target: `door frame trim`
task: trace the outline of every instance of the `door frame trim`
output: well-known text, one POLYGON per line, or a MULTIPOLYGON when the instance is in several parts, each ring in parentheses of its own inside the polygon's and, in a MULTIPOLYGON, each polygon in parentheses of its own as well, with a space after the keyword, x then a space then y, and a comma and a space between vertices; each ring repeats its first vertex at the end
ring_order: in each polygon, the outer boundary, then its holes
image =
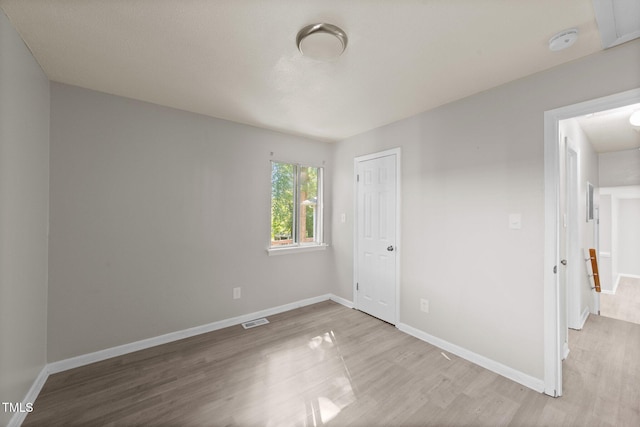
POLYGON ((559 207, 559 194, 558 190, 559 180, 559 121, 591 113, 633 104, 640 103, 640 88, 637 88, 603 97, 550 110, 544 112, 544 225, 544 271, 543 276, 544 286, 544 377, 545 393, 554 397, 562 395, 562 348, 559 342, 559 289, 557 281, 558 276, 553 273, 553 265, 558 265, 559 207))
MULTIPOLYGON (((580 239, 581 235, 579 226, 581 219, 579 216, 579 191, 580 187, 579 170, 579 153, 571 138, 564 136, 566 139, 566 168, 567 188, 566 192, 567 196, 566 206, 567 210, 567 227, 566 231, 567 241, 566 258, 568 262, 567 273, 567 324, 569 329, 580 330, 582 327, 580 306, 582 299, 580 288, 580 274, 583 261, 580 246, 580 239), (571 161, 574 161, 575 171, 574 175, 569 173, 570 169, 569 165, 571 161), (577 190, 575 192, 571 191, 573 189, 577 190)), ((564 352, 568 354, 568 348, 564 352)))
POLYGON ((401 166, 401 148, 397 147, 391 149, 354 157, 353 175, 353 237, 353 294, 354 308, 360 310, 357 295, 358 269, 358 255, 358 191, 357 172, 359 163, 361 162, 383 157, 392 156, 396 157, 396 222, 395 226, 396 230, 396 238, 395 247, 396 253, 395 276, 395 291, 396 295, 395 308, 395 319, 392 325, 396 326, 401 323, 400 308, 400 276, 401 242, 401 166))

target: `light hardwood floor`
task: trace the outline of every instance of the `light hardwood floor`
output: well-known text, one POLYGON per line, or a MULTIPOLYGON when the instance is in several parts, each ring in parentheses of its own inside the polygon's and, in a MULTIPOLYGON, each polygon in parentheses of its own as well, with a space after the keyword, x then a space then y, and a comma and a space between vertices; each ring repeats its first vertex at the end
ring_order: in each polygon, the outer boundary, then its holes
POLYGON ((455 356, 444 357, 441 350, 403 333, 392 326, 355 310, 328 301, 270 317, 270 324, 247 330, 237 326, 145 350, 53 375, 48 380, 23 426, 81 425, 236 426, 483 426, 543 426, 564 425, 587 426, 640 426, 640 325, 594 316, 590 317, 582 331, 570 331, 571 354, 564 364, 565 396, 555 399, 533 391, 455 356))
POLYGON ((621 278, 615 295, 605 294, 600 294, 600 312, 602 316, 609 317, 616 319, 640 324, 640 278, 622 277, 621 278))

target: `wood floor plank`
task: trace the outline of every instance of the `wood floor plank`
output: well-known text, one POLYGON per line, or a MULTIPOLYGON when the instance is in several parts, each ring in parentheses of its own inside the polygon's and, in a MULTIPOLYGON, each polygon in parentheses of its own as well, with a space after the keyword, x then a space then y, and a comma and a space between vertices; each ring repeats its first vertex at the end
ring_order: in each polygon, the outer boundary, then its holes
POLYGON ((269 317, 269 324, 248 330, 235 326, 110 359, 50 376, 23 425, 30 426, 317 426, 323 425, 346 426, 536 426, 540 425, 609 426, 640 425, 640 325, 591 315, 582 331, 569 331, 571 354, 563 364, 565 396, 556 399, 540 394, 453 355, 443 356, 441 350, 401 332, 394 327, 360 312, 328 301, 269 317))

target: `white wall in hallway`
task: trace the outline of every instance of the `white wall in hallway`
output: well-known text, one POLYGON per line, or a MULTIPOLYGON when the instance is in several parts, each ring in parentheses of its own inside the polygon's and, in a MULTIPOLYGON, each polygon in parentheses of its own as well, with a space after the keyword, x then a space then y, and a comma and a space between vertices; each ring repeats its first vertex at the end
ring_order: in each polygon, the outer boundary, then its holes
POLYGON ((601 208, 600 234, 601 238, 601 252, 609 255, 609 259, 602 255, 600 261, 605 268, 601 273, 604 279, 603 292, 611 293, 615 291, 619 275, 627 275, 640 276, 640 221, 638 221, 640 205, 640 186, 635 184, 630 186, 606 187, 600 188, 600 197, 603 202, 601 208))
POLYGON ((624 198, 619 200, 618 211, 618 228, 619 232, 618 241, 618 247, 619 259, 618 268, 619 274, 626 275, 640 276, 640 198, 624 198))
POLYGON ((600 193, 600 205, 599 209, 600 217, 599 231, 600 235, 600 244, 598 264, 600 274, 601 288, 602 292, 608 293, 612 293, 615 281, 613 276, 612 253, 613 242, 612 229, 612 198, 611 194, 604 194, 600 193))

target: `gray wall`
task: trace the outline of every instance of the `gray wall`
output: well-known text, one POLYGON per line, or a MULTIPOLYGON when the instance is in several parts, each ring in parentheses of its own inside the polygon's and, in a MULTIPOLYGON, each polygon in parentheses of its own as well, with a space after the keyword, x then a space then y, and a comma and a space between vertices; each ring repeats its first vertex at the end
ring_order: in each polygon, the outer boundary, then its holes
MULTIPOLYGON (((0 402, 21 402, 46 362, 47 270, 47 255, 49 163, 49 85, 48 80, 2 11, 0 9, 0 402)), ((0 425, 8 424, 11 415, 0 408, 0 425)))
POLYGON ((59 84, 51 84, 51 165, 49 186, 49 83, 4 16, 0 16, 0 125, 0 268, 0 379, 2 400, 21 400, 46 360, 54 361, 331 292, 351 300, 353 268, 353 157, 387 148, 402 146, 401 322, 538 378, 543 377, 543 234, 544 228, 543 111, 640 86, 640 41, 635 41, 351 138, 334 146, 59 84), (326 232, 332 247, 327 251, 271 257, 265 252, 269 236, 269 159, 326 164, 326 232), (522 213, 523 229, 508 230, 508 214, 522 213), (47 306, 47 240, 48 196, 50 200, 49 285, 47 306), (421 297, 430 299, 430 314, 419 312, 421 297), (243 288, 243 299, 232 301, 232 287, 243 288), (334 220, 347 213, 346 224, 334 220))
MULTIPOLYGON (((270 237, 270 159, 299 162, 326 167, 326 211, 331 212, 331 145, 65 85, 51 83, 51 218, 48 338, 48 361, 55 361, 325 294, 333 277, 331 250, 269 257, 266 251, 270 237), (232 300, 232 287, 242 287, 242 299, 232 300)), ((326 234, 331 235, 330 221, 326 221, 326 234)))
MULTIPOLYGON (((400 317, 401 322, 537 378, 543 379, 543 312, 544 197, 543 118, 544 111, 640 87, 640 41, 635 41, 502 86, 337 143, 335 155, 334 218, 342 212, 353 212, 353 157, 397 146, 402 147, 402 209, 400 317), (522 230, 508 230, 509 213, 522 213, 522 230), (419 298, 430 299, 430 314, 420 312, 419 298)), ((343 298, 352 298, 353 256, 353 220, 347 216, 347 223, 335 225, 333 239, 338 279, 332 291, 343 298)))

